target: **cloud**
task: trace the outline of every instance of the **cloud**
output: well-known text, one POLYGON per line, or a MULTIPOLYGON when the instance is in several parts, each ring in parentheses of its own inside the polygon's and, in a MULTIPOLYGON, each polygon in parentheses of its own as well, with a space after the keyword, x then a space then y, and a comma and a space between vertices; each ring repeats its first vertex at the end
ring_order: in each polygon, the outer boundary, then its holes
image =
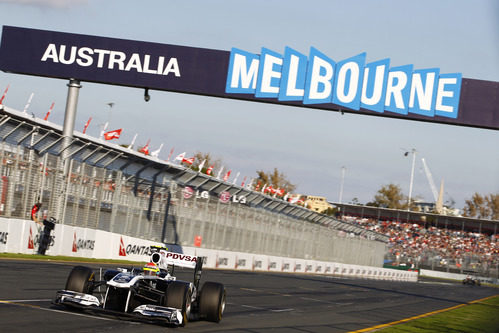
POLYGON ((0 0, 0 4, 3 3, 9 3, 21 5, 40 7, 57 8, 67 8, 71 7, 75 5, 79 5, 88 3, 88 0, 0 0))

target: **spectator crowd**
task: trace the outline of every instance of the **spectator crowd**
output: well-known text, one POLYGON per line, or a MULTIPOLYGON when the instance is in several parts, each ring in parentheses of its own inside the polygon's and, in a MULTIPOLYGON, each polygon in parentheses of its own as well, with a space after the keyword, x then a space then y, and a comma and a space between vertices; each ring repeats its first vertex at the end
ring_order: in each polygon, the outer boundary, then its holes
POLYGON ((468 269, 487 271, 491 269, 497 270, 499 263, 499 248, 498 235, 489 235, 482 233, 446 229, 433 226, 428 227, 415 223, 405 223, 398 221, 379 221, 375 219, 354 217, 355 216, 342 216, 344 221, 360 225, 365 228, 385 235, 389 237, 389 250, 386 258, 393 260, 394 264, 406 264, 417 267, 428 266, 432 268, 436 265, 459 270, 468 269))

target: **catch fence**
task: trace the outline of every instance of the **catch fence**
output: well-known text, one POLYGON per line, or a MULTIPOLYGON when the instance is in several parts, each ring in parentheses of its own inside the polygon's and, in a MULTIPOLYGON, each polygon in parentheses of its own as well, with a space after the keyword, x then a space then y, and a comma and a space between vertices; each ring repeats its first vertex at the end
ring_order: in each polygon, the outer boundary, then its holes
POLYGON ((338 262, 381 267, 386 244, 338 227, 338 220, 333 227, 327 223, 316 223, 278 212, 248 204, 245 196, 234 193, 225 196, 165 177, 153 182, 144 181, 137 177, 138 172, 131 175, 120 169, 103 168, 73 159, 67 159, 66 167, 62 156, 47 153, 39 155, 37 151, 20 145, 11 145, 4 141, 0 146, 1 167, 0 216, 30 219, 31 207, 40 201, 42 215, 55 217, 63 224, 103 230, 154 241, 215 249, 338 262))

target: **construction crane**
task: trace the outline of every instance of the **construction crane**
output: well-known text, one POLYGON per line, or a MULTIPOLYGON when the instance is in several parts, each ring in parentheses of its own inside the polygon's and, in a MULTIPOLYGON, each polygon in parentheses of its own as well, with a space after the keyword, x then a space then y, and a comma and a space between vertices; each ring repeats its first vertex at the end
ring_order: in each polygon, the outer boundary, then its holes
POLYGON ((435 202, 437 202, 438 198, 438 192, 436 187, 431 173, 426 163, 424 158, 421 158, 426 176, 430 186, 435 202))

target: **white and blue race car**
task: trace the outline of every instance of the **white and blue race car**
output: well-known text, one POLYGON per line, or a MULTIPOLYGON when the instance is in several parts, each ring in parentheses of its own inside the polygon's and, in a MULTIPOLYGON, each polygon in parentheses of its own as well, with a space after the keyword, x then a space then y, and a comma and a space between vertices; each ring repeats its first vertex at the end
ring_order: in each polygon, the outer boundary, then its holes
POLYGON ((172 325, 183 326, 190 320, 206 320, 214 322, 220 322, 225 308, 226 300, 226 293, 224 285, 216 282, 206 282, 199 288, 203 262, 201 257, 196 257, 167 251, 165 247, 154 247, 149 263, 143 268, 106 270, 101 278, 97 280, 93 271, 89 267, 81 266, 74 267, 68 277, 65 288, 56 293, 55 304, 107 313, 117 313, 134 319, 165 322, 172 325), (194 275, 193 282, 179 281, 174 275, 175 266, 194 269, 194 275))

